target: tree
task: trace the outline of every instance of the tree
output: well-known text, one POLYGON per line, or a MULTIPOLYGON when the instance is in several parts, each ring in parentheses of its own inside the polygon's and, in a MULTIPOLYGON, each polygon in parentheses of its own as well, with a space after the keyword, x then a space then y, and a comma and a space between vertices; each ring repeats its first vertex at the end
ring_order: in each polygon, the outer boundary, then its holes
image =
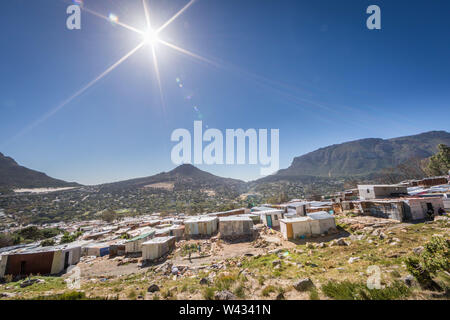
POLYGON ((427 173, 431 176, 436 176, 448 174, 450 167, 450 147, 443 144, 438 144, 438 152, 430 158, 427 169, 427 173))
POLYGON ((434 281, 433 277, 434 277, 440 272, 444 272, 450 270, 450 242, 443 237, 439 236, 433 236, 430 242, 425 243, 423 252, 418 255, 420 256, 410 256, 405 261, 407 269, 417 280, 422 287, 430 289, 440 289, 440 285, 434 281))
POLYGON ((108 210, 103 211, 101 215, 102 220, 107 221, 105 222, 112 223, 110 222, 114 221, 116 214, 113 210, 110 209, 106 209, 108 210))

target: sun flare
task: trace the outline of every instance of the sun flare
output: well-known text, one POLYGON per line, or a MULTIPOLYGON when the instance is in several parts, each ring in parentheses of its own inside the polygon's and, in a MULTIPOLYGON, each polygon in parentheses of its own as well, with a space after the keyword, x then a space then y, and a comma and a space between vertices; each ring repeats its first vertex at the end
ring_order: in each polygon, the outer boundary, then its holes
POLYGON ((159 41, 158 33, 154 30, 150 29, 143 34, 143 41, 148 44, 153 45, 157 44, 159 41))

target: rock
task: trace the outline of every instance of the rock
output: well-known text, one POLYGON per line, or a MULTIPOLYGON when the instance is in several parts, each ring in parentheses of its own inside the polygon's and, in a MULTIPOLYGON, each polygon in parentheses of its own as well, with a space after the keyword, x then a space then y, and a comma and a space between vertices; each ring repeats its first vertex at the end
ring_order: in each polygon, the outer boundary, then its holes
POLYGON ((359 241, 364 239, 365 235, 361 234, 359 235, 351 235, 350 238, 352 240, 359 240, 359 241))
POLYGON ((284 250, 280 248, 277 249, 271 250, 267 253, 272 254, 278 254, 282 252, 284 250))
POLYGON ((338 238, 340 239, 337 239, 335 243, 336 243, 336 245, 342 246, 346 246, 350 245, 342 238, 338 238))
POLYGON ((220 291, 216 292, 214 296, 215 300, 232 300, 236 299, 236 296, 232 293, 230 291, 224 290, 225 291, 220 291))
POLYGON ((386 235, 382 232, 379 233, 379 238, 381 239, 385 239, 386 237, 386 235))
POLYGON ((2 292, 1 294, 0 292, 0 297, 3 298, 12 298, 16 296, 14 293, 2 292))
POLYGON ((208 284, 209 282, 210 281, 206 278, 202 278, 201 280, 200 278, 199 284, 204 285, 208 284))
POLYGON ((272 266, 274 266, 274 267, 278 265, 278 266, 281 265, 281 261, 279 260, 276 260, 272 261, 272 266))
POLYGON ((411 275, 408 275, 402 279, 405 284, 409 287, 413 286, 415 282, 415 278, 411 275))
POLYGON ((354 262, 360 260, 360 258, 358 257, 351 257, 350 259, 349 257, 348 263, 352 264, 354 262))
POLYGON ((414 254, 419 255, 424 251, 424 247, 422 246, 420 246, 413 249, 414 254))
POLYGON ((20 285, 21 288, 23 288, 33 285, 34 283, 38 283, 40 282, 39 279, 31 279, 23 281, 20 285))
POLYGON ((285 297, 283 293, 279 293, 276 297, 276 300, 285 300, 285 297))
POLYGON ((296 290, 301 291, 305 291, 315 286, 314 285, 314 284, 310 278, 306 278, 296 281, 293 285, 293 286, 296 290))
POLYGON ((155 284, 152 284, 148 287, 147 292, 152 292, 150 293, 155 292, 160 291, 160 290, 159 286, 155 284))

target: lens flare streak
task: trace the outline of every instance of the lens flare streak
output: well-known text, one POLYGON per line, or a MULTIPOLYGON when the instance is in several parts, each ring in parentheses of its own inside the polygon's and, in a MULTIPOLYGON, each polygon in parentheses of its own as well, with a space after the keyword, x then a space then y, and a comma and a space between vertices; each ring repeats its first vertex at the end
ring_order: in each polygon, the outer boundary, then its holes
POLYGON ((143 47, 144 43, 140 43, 139 45, 129 52, 108 68, 94 79, 80 89, 68 98, 62 102, 56 107, 48 112, 43 116, 21 131, 15 136, 10 140, 13 140, 23 135, 31 130, 52 116, 64 107, 86 91, 96 83, 116 68, 141 48, 143 47))

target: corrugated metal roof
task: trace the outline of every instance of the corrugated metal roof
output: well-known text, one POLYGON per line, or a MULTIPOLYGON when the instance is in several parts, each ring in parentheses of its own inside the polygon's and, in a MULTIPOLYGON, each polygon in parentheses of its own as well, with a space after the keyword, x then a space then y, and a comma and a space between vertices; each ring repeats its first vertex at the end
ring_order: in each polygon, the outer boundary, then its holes
POLYGON ((173 236, 166 236, 164 237, 157 237, 149 240, 143 243, 143 245, 150 244, 163 243, 171 240, 176 238, 173 236))
POLYGON ((156 231, 154 230, 150 231, 152 232, 145 233, 135 237, 126 241, 126 243, 139 240, 146 238, 146 237, 154 235, 156 231))
POLYGON ((324 211, 318 211, 320 212, 308 213, 307 216, 315 220, 324 219, 330 219, 330 218, 334 219, 334 216, 324 211))

